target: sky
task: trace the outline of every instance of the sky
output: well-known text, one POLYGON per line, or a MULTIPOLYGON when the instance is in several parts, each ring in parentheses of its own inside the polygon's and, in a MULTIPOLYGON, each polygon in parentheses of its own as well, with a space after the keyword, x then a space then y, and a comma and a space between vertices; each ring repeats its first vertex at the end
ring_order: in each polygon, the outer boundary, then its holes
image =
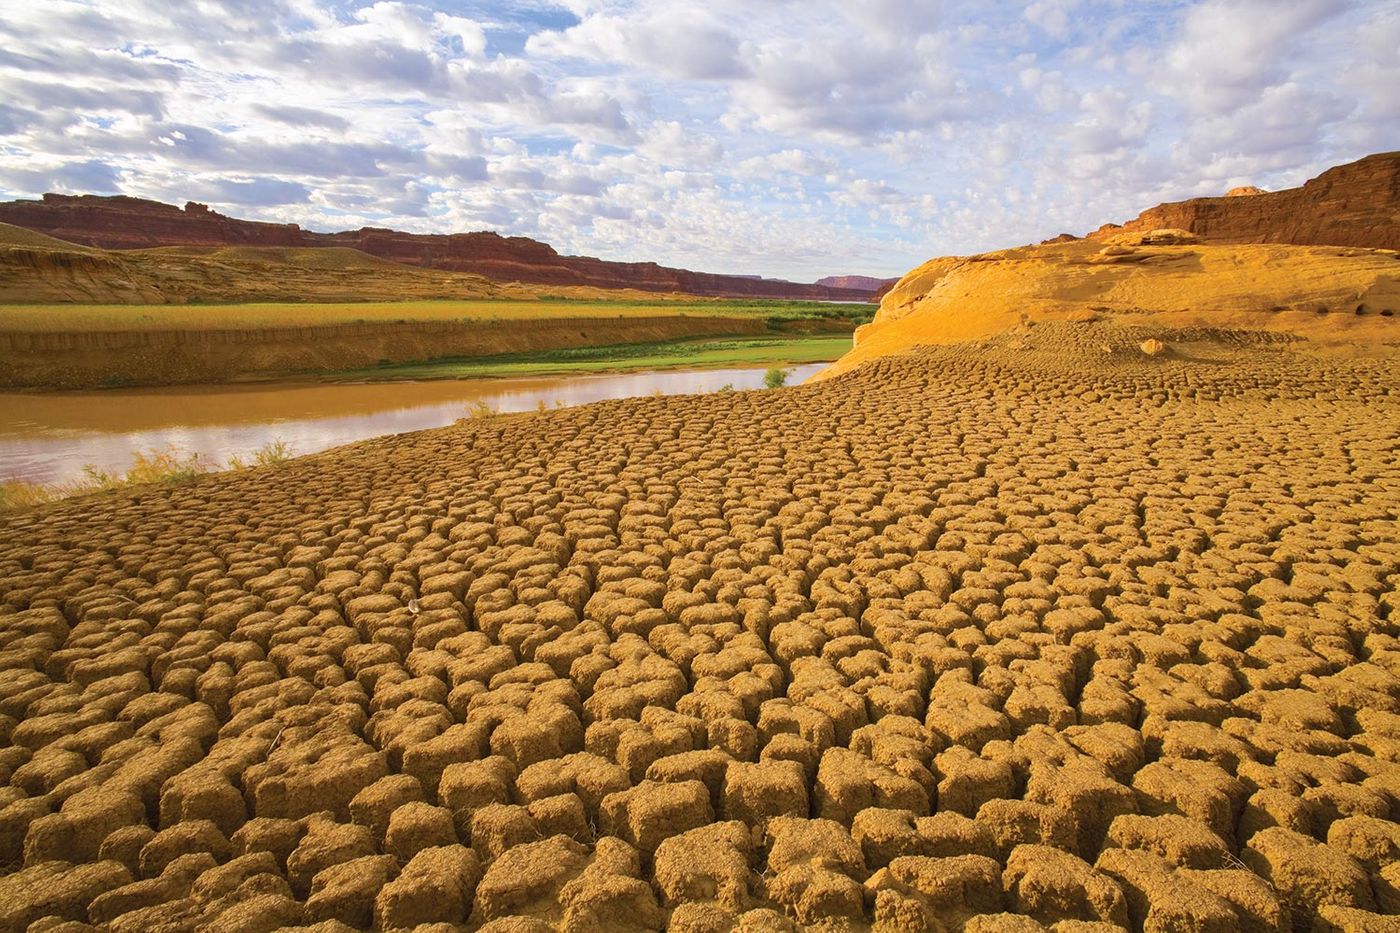
POLYGON ((1390 0, 539 0, 178 0, 0 0, 0 199, 64 193, 127 194, 181 204, 194 199, 234 216, 334 230, 370 225, 426 232, 489 230, 544 239, 562 252, 807 281, 830 274, 899 275, 928 258, 1016 245, 1127 219, 1160 201, 1219 194, 1236 185, 1292 187, 1332 165, 1400 146, 1400 4, 1390 0))

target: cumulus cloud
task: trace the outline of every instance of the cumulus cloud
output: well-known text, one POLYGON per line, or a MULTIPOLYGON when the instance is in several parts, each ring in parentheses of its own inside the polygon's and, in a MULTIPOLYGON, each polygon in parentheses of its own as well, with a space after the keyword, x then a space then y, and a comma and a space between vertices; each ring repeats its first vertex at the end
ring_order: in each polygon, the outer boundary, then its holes
POLYGON ((1183 0, 1097 4, 1074 0, 989 4, 973 0, 467 0, 200 0, 31 0, 7 5, 0 19, 0 197, 31 196, 54 190, 202 200, 230 213, 324 229, 373 224, 428 232, 487 228, 545 239, 563 251, 809 280, 833 272, 900 273, 931 255, 971 252, 1094 227, 1163 200, 1218 192, 1233 184, 1292 185, 1330 164, 1394 145, 1400 128, 1400 10, 1385 0, 1183 0))

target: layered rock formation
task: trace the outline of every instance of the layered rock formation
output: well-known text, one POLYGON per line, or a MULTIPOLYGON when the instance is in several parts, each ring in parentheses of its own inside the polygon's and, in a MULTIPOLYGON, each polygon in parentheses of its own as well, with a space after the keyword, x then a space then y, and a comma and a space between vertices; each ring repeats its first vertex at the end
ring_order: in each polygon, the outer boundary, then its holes
POLYGON ((155 249, 108 250, 78 245, 0 222, 0 303, 182 304, 192 302, 413 300, 534 297, 536 293, 570 289, 500 284, 479 275, 410 267, 376 258, 348 248, 252 247, 170 247, 155 249))
POLYGON ((1400 151, 1375 155, 1329 170, 1301 187, 1272 193, 1251 187, 1235 188, 1225 196, 1158 205, 1125 225, 1108 224, 1083 239, 1063 234, 1036 245, 961 257, 938 257, 911 271, 880 297, 880 309, 871 324, 857 329, 854 348, 823 375, 845 371, 873 358, 905 352, 913 347, 981 339, 1012 330, 1025 334, 1038 323, 1061 321, 1274 331, 1307 338, 1317 344, 1363 348, 1400 342, 1400 151))
POLYGON ((827 372, 843 372, 871 359, 904 352, 915 346, 958 343, 1012 331, 1031 335, 1036 324, 1061 321, 1112 327, 1119 324, 1225 328, 1284 332, 1328 344, 1368 345, 1400 341, 1400 264, 1394 251, 1331 247, 1183 243, 1185 231, 1152 231, 1146 234, 1120 234, 1108 245, 1090 240, 1045 244, 970 256, 933 259, 909 273, 885 296, 873 322, 856 330, 854 348, 827 372))
POLYGON ((440 235, 415 234, 373 227, 333 233, 307 231, 294 224, 275 224, 242 220, 220 214, 199 203, 188 203, 184 208, 132 197, 71 196, 48 194, 40 201, 0 202, 0 221, 82 245, 121 250, 169 246, 350 247, 380 258, 419 267, 481 275, 496 281, 685 293, 705 296, 772 299, 868 301, 878 287, 809 285, 755 277, 710 274, 646 263, 612 262, 589 257, 559 255, 550 245, 524 237, 503 237, 493 232, 440 235))
POLYGON ((1182 228, 1209 242, 1234 243, 1279 243, 1400 249, 1400 152, 1380 153, 1329 170, 1298 188, 1268 193, 1251 186, 1233 189, 1224 197, 1195 199, 1158 205, 1123 225, 1107 224, 1089 236, 1100 240, 1124 232, 1144 232, 1162 228, 1182 228))

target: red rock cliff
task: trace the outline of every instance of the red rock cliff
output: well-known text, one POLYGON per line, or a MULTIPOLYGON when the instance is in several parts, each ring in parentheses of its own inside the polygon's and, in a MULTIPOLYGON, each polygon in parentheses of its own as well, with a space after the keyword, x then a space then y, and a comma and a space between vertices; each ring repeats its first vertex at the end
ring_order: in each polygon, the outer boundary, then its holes
POLYGON ((1165 228, 1186 229, 1208 242, 1235 243, 1274 243, 1400 249, 1400 151, 1368 156, 1358 161, 1332 168, 1298 188, 1258 193, 1237 189, 1232 197, 1199 198, 1155 206, 1122 226, 1108 224, 1089 236, 1102 237, 1121 232, 1141 232, 1165 228))
POLYGON ((412 265, 479 274, 495 280, 554 285, 586 285, 607 288, 629 288, 720 297, 852 301, 869 301, 875 289, 801 284, 779 280, 695 272, 647 263, 611 262, 589 257, 561 256, 548 244, 522 237, 504 237, 492 232, 423 235, 370 227, 335 233, 311 232, 292 224, 277 224, 240 220, 222 215, 201 204, 191 203, 184 208, 132 197, 74 196, 46 194, 41 201, 0 202, 0 222, 28 228, 74 243, 110 249, 132 249, 171 246, 202 246, 351 247, 378 257, 412 265))

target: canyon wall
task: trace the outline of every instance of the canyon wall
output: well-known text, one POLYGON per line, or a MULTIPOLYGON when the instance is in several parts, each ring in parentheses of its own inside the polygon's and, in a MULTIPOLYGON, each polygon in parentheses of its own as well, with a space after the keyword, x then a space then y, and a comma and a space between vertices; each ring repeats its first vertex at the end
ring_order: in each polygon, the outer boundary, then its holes
POLYGON ((134 249, 170 246, 351 247, 377 257, 418 267, 481 275, 496 281, 685 293, 713 297, 838 301, 869 301, 876 289, 864 287, 837 287, 744 276, 704 273, 652 264, 612 262, 589 257, 561 255, 548 244, 524 237, 504 237, 492 232, 453 234, 416 234, 372 227, 334 233, 317 233, 295 225, 247 221, 225 216, 195 202, 180 207, 137 198, 46 194, 42 200, 0 202, 0 222, 34 230, 76 244, 112 249, 134 249))

